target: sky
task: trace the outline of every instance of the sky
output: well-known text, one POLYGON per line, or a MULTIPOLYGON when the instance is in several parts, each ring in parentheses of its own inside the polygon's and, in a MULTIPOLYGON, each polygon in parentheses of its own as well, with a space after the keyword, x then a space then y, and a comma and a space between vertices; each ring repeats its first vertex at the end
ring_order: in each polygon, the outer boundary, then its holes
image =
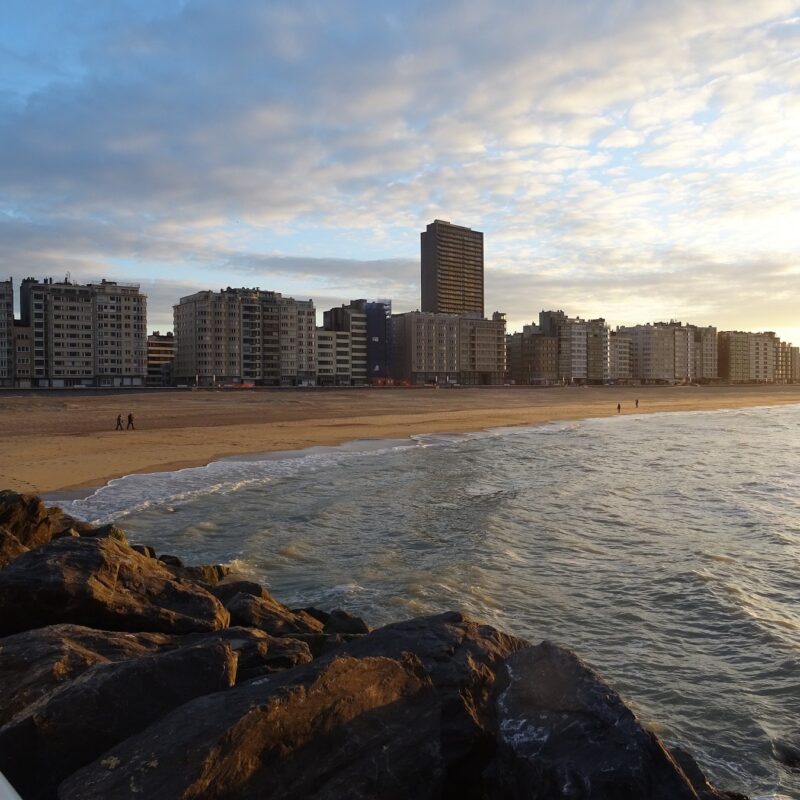
POLYGON ((323 1, 97 0, 4 0, 0 34, 0 278, 46 277, 139 282, 148 296, 149 328, 171 329, 173 303, 198 289, 255 286, 314 301, 319 310, 359 297, 392 298, 396 312, 419 307, 419 233, 436 217, 484 231, 486 312, 505 311, 511 331, 537 319, 541 309, 560 308, 572 316, 605 317, 612 326, 673 319, 725 329, 772 330, 800 344, 800 3, 781 0, 601 0, 323 1))

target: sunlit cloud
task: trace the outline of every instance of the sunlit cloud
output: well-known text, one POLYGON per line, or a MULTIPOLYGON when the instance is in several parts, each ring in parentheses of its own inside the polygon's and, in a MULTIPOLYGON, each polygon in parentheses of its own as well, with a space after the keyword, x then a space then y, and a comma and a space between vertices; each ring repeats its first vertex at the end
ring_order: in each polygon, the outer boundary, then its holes
POLYGON ((392 296, 398 311, 418 307, 419 231, 436 216, 485 231, 487 303, 507 312, 511 329, 535 319, 540 308, 553 306, 622 324, 667 318, 746 329, 798 329, 795 299, 800 291, 800 17, 795 3, 776 0, 706 4, 677 0, 660 3, 490 3, 484 0, 423 4, 276 2, 191 0, 90 5, 77 1, 30 5, 10 0, 0 35, 0 268, 17 281, 29 275, 138 280, 148 289, 151 327, 167 327, 177 298, 197 289, 251 284, 317 300, 319 308, 357 296, 392 296))

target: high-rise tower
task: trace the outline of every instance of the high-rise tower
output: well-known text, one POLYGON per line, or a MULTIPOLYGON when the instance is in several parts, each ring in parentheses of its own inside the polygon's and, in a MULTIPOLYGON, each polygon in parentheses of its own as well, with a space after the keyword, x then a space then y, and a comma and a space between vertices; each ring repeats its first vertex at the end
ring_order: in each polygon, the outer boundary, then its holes
POLYGON ((462 314, 468 312, 477 312, 482 318, 484 313, 484 266, 483 233, 441 220, 434 220, 421 235, 421 308, 423 312, 462 314))

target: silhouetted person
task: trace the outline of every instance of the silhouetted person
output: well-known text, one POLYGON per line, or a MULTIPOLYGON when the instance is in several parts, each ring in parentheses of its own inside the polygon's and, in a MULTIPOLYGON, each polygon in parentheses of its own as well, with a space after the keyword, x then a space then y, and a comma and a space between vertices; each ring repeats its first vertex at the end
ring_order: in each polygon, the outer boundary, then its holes
POLYGON ((135 430, 134 423, 134 418, 132 413, 129 413, 127 419, 127 425, 126 429, 131 429, 135 430))
POLYGON ((116 426, 115 430, 123 430, 123 425, 122 416, 120 413, 117 417, 116 422, 116 426))
POLYGON ((617 413, 620 414, 621 412, 621 405, 619 402, 617 405, 617 413))
POLYGON ((638 397, 635 401, 635 406, 638 410, 639 405, 639 401, 638 397))

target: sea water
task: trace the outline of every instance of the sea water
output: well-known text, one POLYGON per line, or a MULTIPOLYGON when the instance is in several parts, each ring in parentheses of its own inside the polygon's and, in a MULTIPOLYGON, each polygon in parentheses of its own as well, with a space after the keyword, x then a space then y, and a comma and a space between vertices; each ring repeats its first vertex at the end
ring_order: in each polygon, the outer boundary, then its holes
POLYGON ((86 498, 61 505, 84 519, 120 522, 132 539, 193 563, 232 563, 266 584, 278 599, 292 606, 342 607, 376 625, 415 615, 458 609, 535 642, 546 638, 574 649, 617 689, 643 722, 670 743, 686 747, 718 785, 760 796, 800 798, 800 770, 789 766, 800 750, 800 405, 729 411, 635 415, 459 435, 425 435, 402 441, 366 442, 289 454, 223 460, 206 467, 117 479, 86 498))

